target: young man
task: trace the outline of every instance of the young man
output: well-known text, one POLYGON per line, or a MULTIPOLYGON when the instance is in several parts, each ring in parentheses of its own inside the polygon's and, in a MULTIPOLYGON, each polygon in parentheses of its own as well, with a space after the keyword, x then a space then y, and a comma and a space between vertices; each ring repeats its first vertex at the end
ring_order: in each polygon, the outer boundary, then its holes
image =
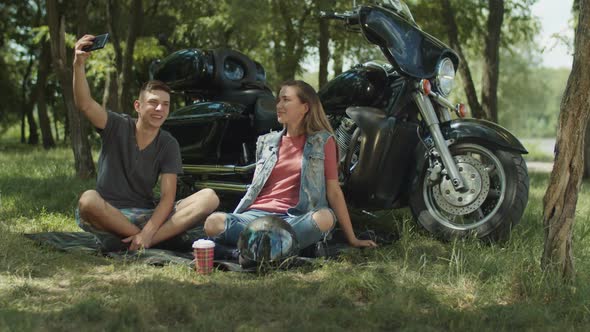
POLYGON ((134 102, 134 107, 139 116, 136 120, 126 115, 107 111, 91 97, 85 71, 85 61, 91 54, 82 50, 83 46, 92 45, 93 35, 85 35, 76 42, 73 66, 73 87, 76 107, 86 116, 100 134, 102 141, 102 147, 98 163, 97 190, 88 190, 81 195, 76 213, 76 219, 81 228, 97 235, 104 247, 115 250, 122 249, 128 245, 129 250, 148 248, 183 232, 199 223, 217 208, 219 201, 213 190, 205 189, 175 203, 177 175, 182 172, 179 144, 168 132, 159 129, 169 114, 170 100, 170 88, 160 81, 148 81, 140 90, 139 99, 134 102), (153 191, 159 176, 161 181, 160 186, 161 197, 158 203, 154 202, 153 191))

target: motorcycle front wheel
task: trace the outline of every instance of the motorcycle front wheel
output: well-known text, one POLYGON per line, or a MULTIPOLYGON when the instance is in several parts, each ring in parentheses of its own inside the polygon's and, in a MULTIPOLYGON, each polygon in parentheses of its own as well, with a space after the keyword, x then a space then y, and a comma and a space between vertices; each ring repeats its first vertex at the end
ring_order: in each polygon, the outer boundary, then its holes
POLYGON ((516 153, 497 149, 474 142, 461 142, 450 147, 451 153, 466 186, 465 190, 456 191, 446 175, 442 175, 434 181, 429 177, 428 162, 414 182, 410 200, 410 207, 417 222, 432 234, 447 240, 457 237, 474 236, 480 239, 495 241, 502 241, 507 239, 512 228, 519 222, 528 201, 529 179, 526 164, 521 155, 516 153))

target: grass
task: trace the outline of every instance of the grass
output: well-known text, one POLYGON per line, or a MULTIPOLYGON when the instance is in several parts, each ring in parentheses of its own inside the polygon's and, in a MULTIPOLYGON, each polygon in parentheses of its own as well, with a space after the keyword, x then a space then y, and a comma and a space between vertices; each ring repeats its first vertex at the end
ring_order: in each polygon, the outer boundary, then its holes
POLYGON ((177 265, 154 267, 79 253, 64 253, 34 245, 21 235, 26 232, 55 231, 77 231, 72 214, 79 193, 94 186, 94 181, 81 181, 74 177, 71 149, 61 148, 48 152, 0 140, 0 330, 94 331, 113 330, 263 330, 396 330, 419 331, 458 330, 582 330, 590 327, 590 235, 588 183, 584 183, 579 200, 573 243, 578 277, 573 285, 565 286, 543 274, 538 265, 543 245, 542 200, 548 180, 547 174, 531 174, 530 201, 522 221, 505 245, 487 245, 471 238, 444 243, 432 238, 418 229, 405 210, 390 212, 380 219, 387 221, 382 227, 392 232, 399 231, 400 239, 393 244, 373 250, 353 250, 334 261, 319 261, 315 267, 284 271, 274 271, 264 275, 232 273, 216 271, 210 276, 198 276, 188 267, 177 265))

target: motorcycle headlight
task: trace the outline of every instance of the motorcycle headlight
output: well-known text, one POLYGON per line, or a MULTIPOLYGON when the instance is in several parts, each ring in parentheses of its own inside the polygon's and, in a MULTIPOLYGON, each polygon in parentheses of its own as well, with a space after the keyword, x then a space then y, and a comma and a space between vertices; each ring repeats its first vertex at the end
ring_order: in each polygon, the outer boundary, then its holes
POLYGON ((439 63, 437 69, 437 74, 435 79, 435 83, 438 91, 445 97, 451 93, 453 86, 455 78, 455 69, 452 61, 448 58, 443 58, 439 63))

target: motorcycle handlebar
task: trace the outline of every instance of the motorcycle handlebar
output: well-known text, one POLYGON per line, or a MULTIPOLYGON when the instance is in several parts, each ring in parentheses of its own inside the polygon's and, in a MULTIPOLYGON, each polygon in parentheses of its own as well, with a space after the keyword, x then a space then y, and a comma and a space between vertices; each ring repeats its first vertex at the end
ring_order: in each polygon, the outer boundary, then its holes
POLYGON ((320 11, 319 16, 320 18, 325 19, 333 19, 345 21, 348 25, 358 24, 359 20, 358 17, 358 13, 354 12, 347 12, 341 13, 330 11, 320 11))

